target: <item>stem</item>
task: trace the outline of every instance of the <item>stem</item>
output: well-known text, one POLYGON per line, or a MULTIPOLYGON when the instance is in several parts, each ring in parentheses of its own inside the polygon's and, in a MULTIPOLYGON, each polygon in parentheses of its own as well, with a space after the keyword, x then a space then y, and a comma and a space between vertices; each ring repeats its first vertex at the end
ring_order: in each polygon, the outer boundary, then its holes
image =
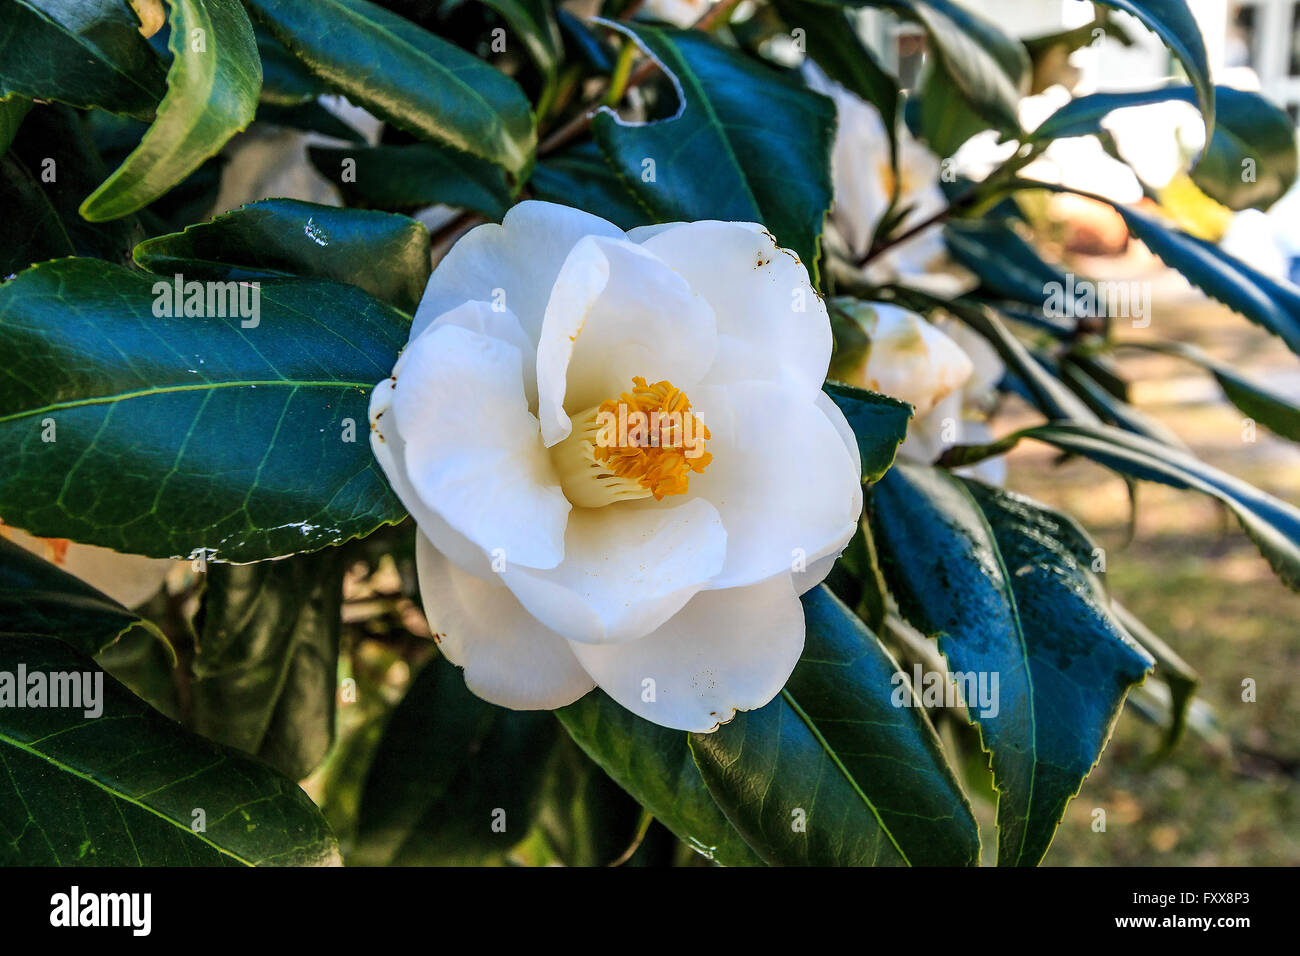
POLYGON ((627 39, 620 50, 614 71, 611 77, 608 89, 602 101, 603 105, 612 107, 621 99, 625 92, 630 78, 632 64, 637 48, 635 43, 631 39, 627 39))

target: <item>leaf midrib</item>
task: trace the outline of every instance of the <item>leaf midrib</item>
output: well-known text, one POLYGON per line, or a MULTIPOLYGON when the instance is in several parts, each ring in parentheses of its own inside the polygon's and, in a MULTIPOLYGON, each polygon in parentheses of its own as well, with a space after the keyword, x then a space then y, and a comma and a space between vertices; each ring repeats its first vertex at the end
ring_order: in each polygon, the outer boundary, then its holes
POLYGON ((781 693, 786 702, 802 720, 827 756, 839 770, 875 818, 880 829, 889 840, 905 864, 912 867, 910 859, 882 818, 877 808, 842 761, 835 749, 823 735, 812 719, 797 702, 788 689, 783 688, 781 693))
POLYGON ((92 397, 48 404, 42 407, 0 416, 0 424, 50 412, 117 402, 137 398, 166 394, 199 391, 214 391, 219 389, 263 386, 268 387, 310 388, 373 389, 374 382, 300 381, 279 379, 275 380, 245 380, 225 382, 210 382, 145 389, 111 395, 92 397))
POLYGON ((93 785, 116 799, 133 805, 161 819, 224 855, 246 866, 253 867, 254 863, 219 845, 201 833, 193 831, 191 827, 171 818, 160 811, 83 772, 1 732, 0 741, 39 759, 55 768, 93 785))

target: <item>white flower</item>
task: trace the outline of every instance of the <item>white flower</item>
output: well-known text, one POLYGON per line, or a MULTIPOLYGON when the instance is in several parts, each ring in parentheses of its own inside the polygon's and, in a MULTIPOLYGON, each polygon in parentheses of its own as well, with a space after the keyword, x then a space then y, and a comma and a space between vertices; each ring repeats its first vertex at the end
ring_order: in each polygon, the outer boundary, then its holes
POLYGON ((646 17, 666 22, 684 29, 689 28, 712 7, 713 0, 647 0, 640 8, 640 13, 646 17))
POLYGON ((798 594, 820 581, 853 533, 861 508, 860 465, 852 431, 821 389, 832 347, 828 316, 799 261, 758 225, 707 221, 622 230, 588 213, 548 203, 526 202, 462 237, 432 274, 393 376, 376 387, 370 405, 373 451, 419 528, 418 569, 425 608, 447 658, 464 668, 468 687, 486 700, 521 710, 568 705, 597 684, 619 703, 659 725, 710 731, 740 710, 761 707, 779 692, 801 653, 805 630, 798 594), (637 430, 658 410, 683 413, 654 449, 637 430))
MULTIPOLYGON (((934 324, 909 311, 893 305, 856 303, 845 309, 866 334, 870 344, 846 366, 838 366, 835 373, 849 383, 909 402, 915 410, 906 438, 898 450, 902 459, 932 463, 948 448, 956 444, 973 444, 992 440, 984 418, 1005 368, 995 349, 984 338, 960 322, 945 318, 934 324)), ((997 469, 984 469, 978 477, 995 478, 997 469)))
POLYGON ((120 553, 107 548, 71 542, 66 539, 38 538, 0 522, 0 535, 80 579, 128 608, 134 608, 151 598, 161 589, 168 574, 176 567, 183 566, 181 562, 120 553))
MULTIPOLYGON (((832 81, 809 59, 803 70, 809 87, 832 98, 837 112, 837 131, 832 153, 832 178, 834 199, 830 217, 848 258, 858 261, 869 251, 878 227, 888 212, 896 185, 898 192, 897 210, 909 210, 894 230, 896 235, 919 225, 946 208, 947 201, 940 185, 941 161, 926 146, 914 139, 903 123, 898 125, 898 176, 896 184, 888 131, 876 107, 832 81)), ((878 285, 894 281, 950 298, 974 288, 974 276, 951 261, 938 224, 874 257, 864 270, 865 278, 878 285)))

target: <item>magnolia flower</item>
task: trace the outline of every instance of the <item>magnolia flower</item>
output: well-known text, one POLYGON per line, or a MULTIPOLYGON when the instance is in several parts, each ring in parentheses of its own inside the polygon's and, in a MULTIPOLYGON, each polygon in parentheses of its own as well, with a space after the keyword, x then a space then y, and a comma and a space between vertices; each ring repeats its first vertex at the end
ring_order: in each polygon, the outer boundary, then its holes
MULTIPOLYGON (((904 124, 898 124, 898 177, 894 171, 888 131, 877 108, 831 80, 810 60, 803 68, 809 87, 832 98, 837 112, 837 130, 832 152, 832 179, 834 199, 830 218, 847 258, 860 261, 870 249, 878 227, 889 212, 896 188, 898 195, 897 211, 908 210, 893 231, 900 234, 926 221, 948 205, 940 184, 942 165, 938 157, 912 137, 904 124)), ((877 285, 895 281, 950 298, 974 288, 974 276, 951 261, 938 224, 879 254, 863 268, 865 277, 877 285)))
POLYGON ((72 542, 66 539, 38 538, 0 522, 0 535, 84 581, 128 608, 134 608, 155 595, 162 587, 167 576, 180 562, 121 553, 106 548, 72 542))
MULTIPOLYGON (((946 449, 956 444, 976 444, 992 440, 985 418, 1005 367, 995 349, 981 336, 960 322, 945 318, 934 324, 901 307, 843 300, 838 307, 866 337, 864 346, 845 349, 837 357, 831 374, 840 380, 906 401, 914 406, 914 415, 898 454, 904 459, 926 463, 935 462, 946 449)), ((1005 477, 1005 467, 1001 457, 976 466, 971 472, 989 482, 1001 484, 1005 477)))
POLYGON ((417 564, 424 606, 444 654, 463 669, 469 689, 491 702, 521 710, 566 706, 597 685, 623 706, 663 726, 709 732, 741 710, 763 706, 780 691, 801 653, 805 629, 798 594, 822 580, 853 533, 861 510, 860 464, 853 432, 821 389, 833 344, 827 314, 800 261, 757 224, 709 221, 650 226, 626 232, 588 213, 540 201, 517 204, 500 224, 481 225, 465 235, 434 270, 392 377, 376 386, 370 406, 373 451, 418 526, 417 564))

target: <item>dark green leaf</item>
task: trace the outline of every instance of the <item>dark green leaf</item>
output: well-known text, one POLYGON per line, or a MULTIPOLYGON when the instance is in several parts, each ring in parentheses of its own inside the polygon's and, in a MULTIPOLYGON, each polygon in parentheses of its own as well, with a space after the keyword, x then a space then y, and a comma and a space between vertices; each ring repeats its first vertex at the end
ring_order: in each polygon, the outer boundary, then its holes
POLYGON ((886 7, 920 23, 928 34, 938 67, 944 72, 969 106, 1002 131, 1014 133, 1019 130, 1018 108, 1021 95, 1028 91, 1029 58, 1022 44, 989 19, 951 0, 866 0, 865 5, 886 7))
POLYGON ((38 636, 63 640, 85 654, 94 655, 106 648, 127 630, 140 625, 157 637, 157 629, 136 614, 88 584, 0 535, 0 634, 38 636))
POLYGON ((0 154, 7 152, 32 104, 30 100, 17 95, 11 95, 0 100, 0 154))
POLYGON ((284 107, 289 107, 314 101, 329 90, 328 86, 291 53, 263 27, 255 24, 256 43, 262 67, 263 79, 260 97, 261 103, 284 107))
POLYGON ((1282 338, 1293 352, 1300 354, 1300 289, 1288 282, 1265 275, 1210 243, 1169 227, 1146 215, 1128 207, 1116 206, 1132 233, 1169 266, 1182 274, 1188 281, 1211 297, 1282 338))
POLYGON ((653 222, 654 218, 638 201, 636 196, 603 157, 594 143, 584 143, 538 162, 529 184, 537 198, 573 207, 596 214, 625 230, 653 222))
POLYGON ((887 651, 847 608, 820 585, 803 596, 807 632, 804 654, 780 696, 761 709, 743 713, 711 734, 691 734, 691 749, 711 793, 728 818, 769 863, 795 865, 970 865, 979 862, 978 830, 969 805, 945 759, 938 738, 887 651))
POLYGON ((561 862, 569 866, 607 866, 616 861, 633 845, 643 814, 641 807, 567 736, 561 735, 554 752, 547 774, 537 818, 536 827, 549 851, 561 862))
POLYGON ((190 226, 182 232, 150 239, 135 248, 134 262, 150 271, 167 277, 180 272, 187 279, 254 280, 292 276, 309 276, 351 283, 411 314, 417 308, 430 272, 429 232, 420 224, 406 217, 380 212, 340 208, 287 199, 270 199, 252 203, 207 222, 190 226))
POLYGON ((498 222, 512 203, 511 191, 501 168, 462 152, 428 143, 398 146, 390 145, 332 148, 311 146, 308 151, 311 161, 321 174, 338 186, 348 204, 391 210, 408 210, 439 203, 480 213, 498 222))
POLYGON ((86 708, 0 706, 0 861, 12 865, 176 866, 181 865, 319 865, 338 861, 336 843, 319 811, 296 785, 261 763, 191 733, 149 707, 90 660, 62 642, 40 637, 6 636, 0 643, 0 672, 71 673, 102 684, 100 716, 85 717, 86 708))
POLYGON ((37 106, 25 118, 8 154, 0 158, 0 206, 5 212, 5 242, 0 244, 0 279, 21 271, 32 263, 75 254, 125 262, 131 246, 144 236, 138 222, 131 218, 103 224, 85 222, 78 212, 79 205, 107 173, 79 115, 66 106, 37 106))
POLYGON ((303 779, 321 762, 333 738, 343 573, 344 565, 340 549, 332 548, 310 555, 248 565, 212 565, 208 570, 193 662, 192 705, 193 727, 208 738, 257 756, 292 779, 303 779))
POLYGON ((413 23, 366 0, 249 0, 249 5, 296 57, 348 98, 398 127, 498 164, 518 176, 531 165, 536 138, 528 103, 517 84, 498 70, 413 23))
POLYGON ((914 104, 917 112, 917 129, 920 136, 939 157, 952 156, 970 138, 988 129, 988 123, 971 105, 943 72, 932 65, 925 68, 920 79, 920 88, 915 97, 909 97, 907 105, 909 118, 914 104))
POLYGON ((1036 865, 1046 852, 1066 806, 1099 757, 1129 686, 1140 681, 1153 662, 1112 619, 1109 600, 1094 573, 1075 556, 1086 535, 1069 519, 1020 496, 957 479, 940 470, 900 464, 874 488, 871 514, 886 576, 906 618, 937 641, 951 672, 999 677, 996 714, 967 701, 967 714, 979 725, 984 746, 991 754, 995 785, 998 791, 999 864, 1036 865))
POLYGON ((726 866, 761 865, 762 860, 729 823, 712 799, 689 750, 687 734, 653 724, 624 709, 598 689, 555 713, 567 731, 589 757, 678 837, 707 858, 726 866))
POLYGON ((557 70, 563 54, 563 44, 549 0, 482 0, 483 3, 497 11, 520 39, 547 86, 554 83, 557 70))
POLYGON ((369 772, 361 801, 355 852, 349 861, 365 865, 465 865, 500 859, 528 833, 538 808, 543 776, 558 730, 550 713, 506 710, 483 701, 468 691, 460 670, 439 656, 423 667, 389 720, 369 772))
POLYGON ((913 406, 899 400, 842 383, 831 381, 824 386, 824 390, 844 414, 857 439, 862 465, 863 481, 876 482, 893 463, 898 446, 906 436, 907 425, 913 414, 913 406))
POLYGON ((81 208, 82 215, 93 222, 120 218, 154 201, 183 180, 253 120, 262 78, 252 27, 238 0, 167 0, 171 8, 169 46, 174 56, 167 74, 167 92, 157 109, 157 117, 137 148, 107 180, 86 199, 81 208))
POLYGON ((1031 427, 1013 433, 985 446, 960 446, 945 455, 945 464, 959 466, 1010 450, 1023 438, 1032 438, 1052 445, 1068 453, 1081 455, 1130 478, 1159 482, 1176 488, 1195 490, 1220 500, 1237 516, 1243 528, 1284 583, 1294 590, 1300 590, 1300 510, 1183 452, 1135 434, 1108 426, 1061 423, 1031 427))
POLYGON ((164 70, 155 52, 139 32, 140 23, 126 3, 119 0, 13 0, 0 5, 0 100, 15 92, 28 98, 65 103, 80 108, 98 108, 148 120, 165 91, 164 70))
POLYGON ((352 286, 318 280, 285 280, 261 285, 256 328, 238 314, 219 317, 204 307, 204 318, 155 316, 154 306, 171 304, 167 281, 95 260, 67 259, 35 266, 0 288, 0 351, 25 357, 0 383, 0 516, 38 536, 61 537, 154 557, 189 556, 201 550, 217 561, 249 561, 319 549, 402 519, 403 512, 368 448, 368 397, 375 383, 387 377, 409 331, 404 317, 352 286))
POLYGON ((782 246, 793 249, 815 278, 823 219, 831 199, 829 158, 835 125, 834 107, 827 98, 810 92, 795 80, 717 43, 704 33, 626 24, 616 27, 638 41, 675 81, 680 110, 669 118, 642 124, 626 124, 607 108, 595 114, 592 133, 623 179, 660 221, 715 219, 764 223, 782 246), (763 122, 755 123, 755 104, 761 104, 763 122))
POLYGON ((1085 369, 1089 366, 1070 361, 1060 364, 1055 370, 1061 380, 1093 410, 1102 421, 1186 451, 1187 447, 1178 435, 1153 416, 1146 413, 1114 395, 1091 377, 1085 369))

